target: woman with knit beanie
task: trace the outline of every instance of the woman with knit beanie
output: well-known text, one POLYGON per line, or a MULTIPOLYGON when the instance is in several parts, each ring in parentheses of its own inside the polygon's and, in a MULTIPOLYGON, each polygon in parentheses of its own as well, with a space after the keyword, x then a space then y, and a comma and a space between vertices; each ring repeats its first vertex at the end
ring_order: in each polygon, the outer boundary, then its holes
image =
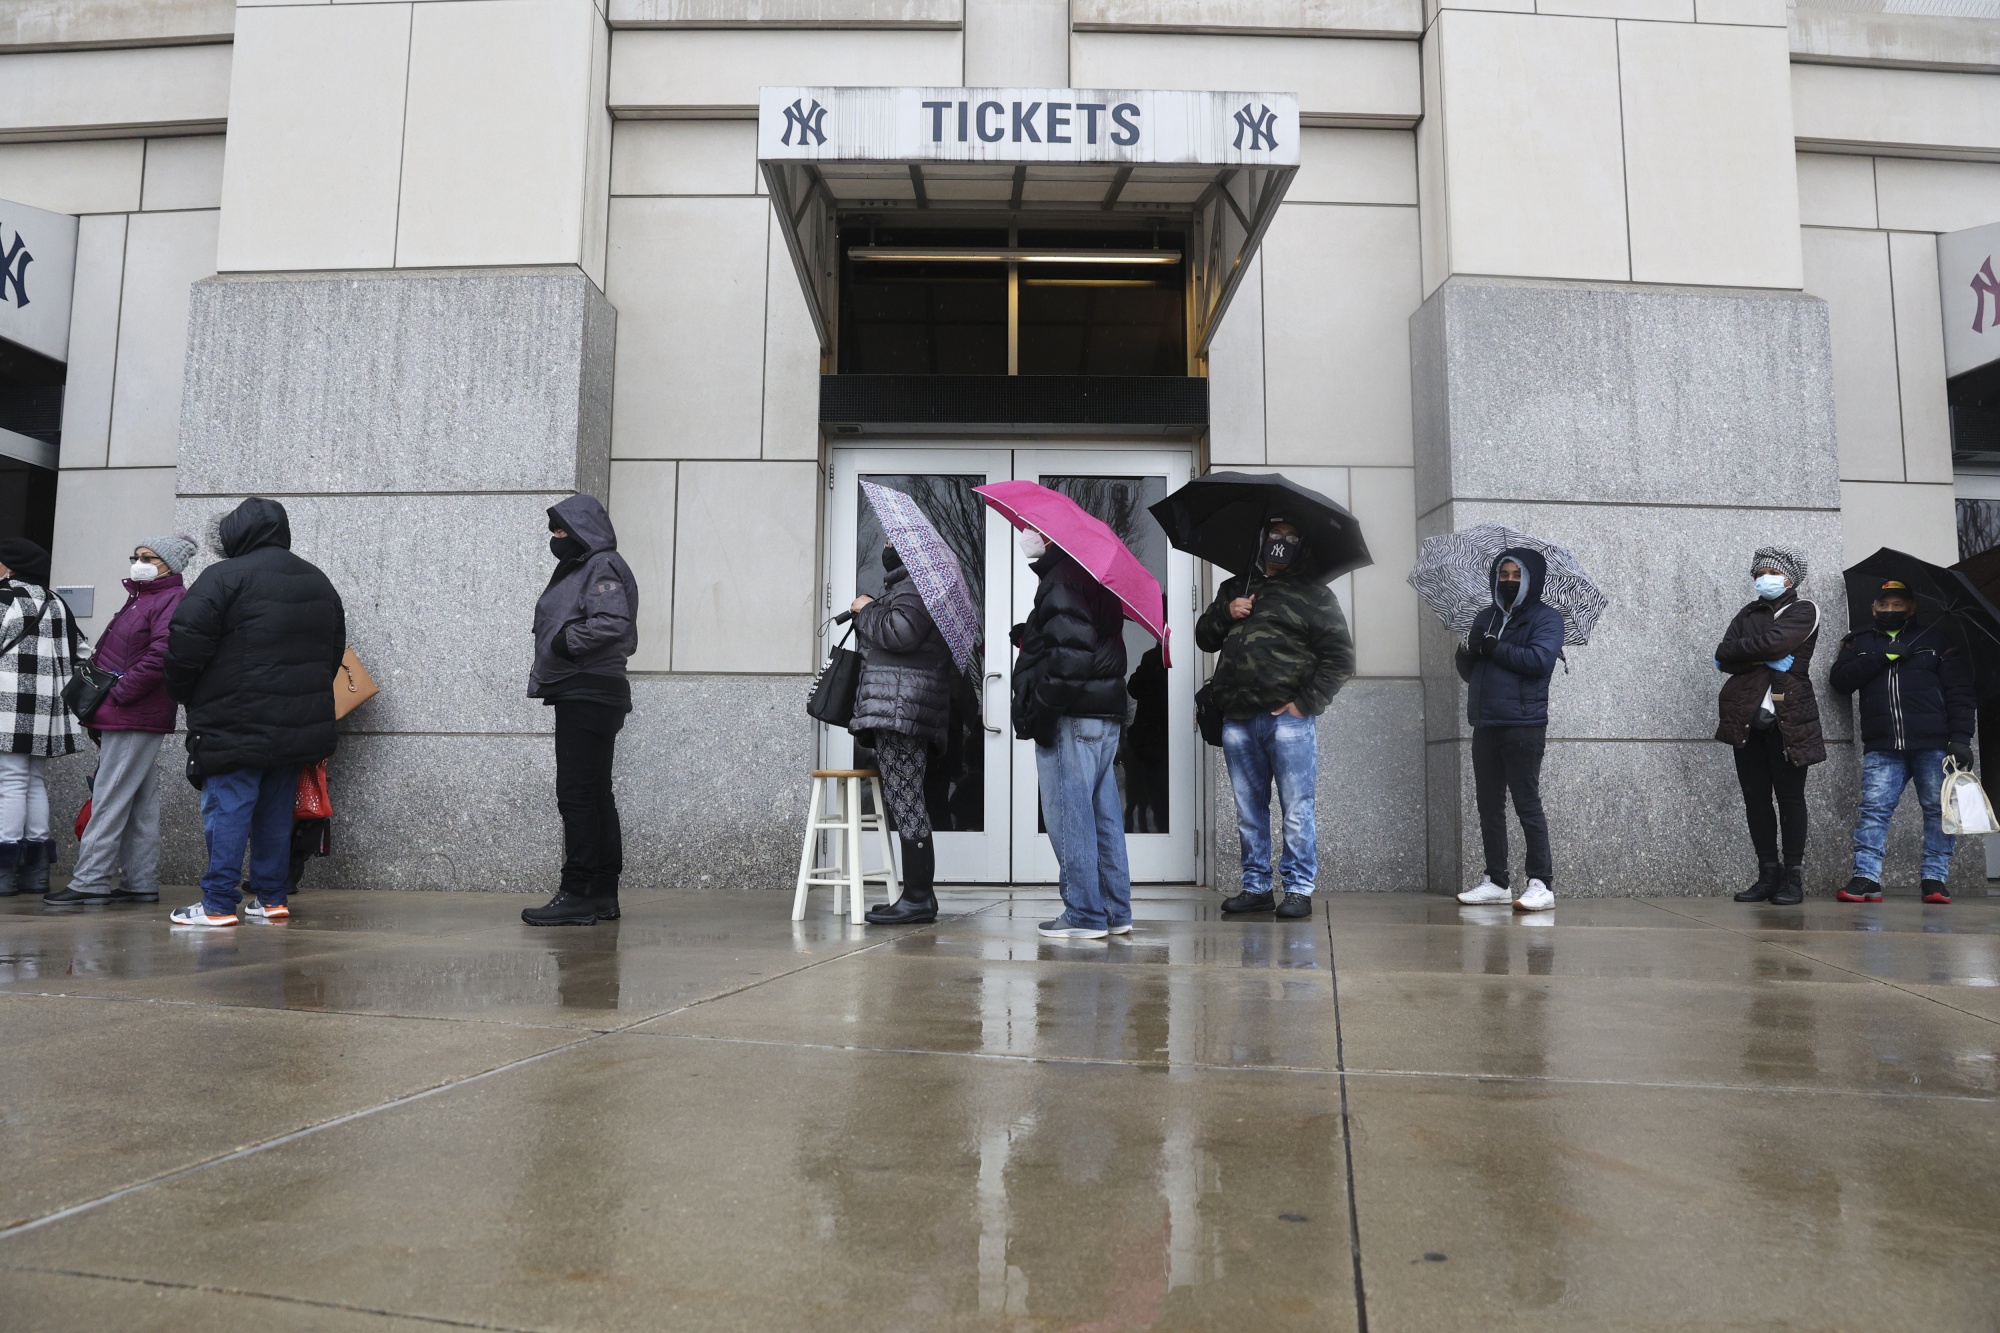
POLYGON ((44 891, 56 846, 50 835, 46 769, 48 758, 75 752, 80 729, 61 698, 74 669, 76 633, 67 605, 49 589, 50 553, 29 539, 0 539, 0 896, 44 891))
POLYGON ((1808 830, 1805 784, 1808 767, 1826 759, 1817 703, 1809 673, 1821 617, 1817 605, 1798 596, 1807 574, 1805 556, 1785 547, 1765 546, 1754 552, 1749 571, 1757 597, 1736 614, 1715 653, 1715 666, 1728 677, 1720 691, 1717 740, 1732 745, 1750 833, 1759 864, 1757 882, 1735 895, 1736 901, 1795 905, 1803 900, 1803 862, 1808 830))
POLYGON ((197 549, 194 541, 181 535, 149 536, 134 548, 130 576, 123 582, 129 598, 100 633, 93 664, 120 677, 88 723, 101 752, 92 786, 91 816, 81 840, 74 876, 65 891, 43 894, 43 902, 55 906, 158 901, 160 839, 157 759, 165 734, 175 729, 177 708, 165 689, 163 672, 170 622, 184 595, 183 571, 197 549))

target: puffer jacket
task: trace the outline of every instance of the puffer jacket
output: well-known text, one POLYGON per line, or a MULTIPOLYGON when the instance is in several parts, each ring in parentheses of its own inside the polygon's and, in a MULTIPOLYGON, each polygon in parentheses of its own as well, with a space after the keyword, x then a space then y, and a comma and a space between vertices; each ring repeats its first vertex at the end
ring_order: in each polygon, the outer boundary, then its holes
POLYGON ((1491 635, 1490 647, 1480 654, 1463 645, 1456 652, 1456 667, 1468 686, 1468 721, 1474 727, 1547 727, 1549 682, 1562 652, 1564 629, 1562 614, 1541 602, 1547 564, 1540 553, 1525 548, 1503 551, 1491 564, 1488 578, 1494 602, 1478 614, 1468 637, 1476 643, 1491 635), (1498 575, 1502 562, 1513 559, 1523 570, 1522 588, 1513 607, 1503 610, 1498 601, 1498 575))
POLYGON ((1942 627, 1913 621, 1895 637, 1870 626, 1847 635, 1829 677, 1832 688, 1844 694, 1860 691, 1859 712, 1865 751, 1937 751, 1951 744, 1971 744, 1977 707, 1970 661, 1942 627))
POLYGON ((529 679, 528 698, 544 698, 563 681, 585 675, 623 678, 630 655, 636 650, 637 581, 626 561, 617 552, 616 533, 602 504, 590 495, 578 493, 548 508, 550 519, 588 547, 583 557, 559 562, 537 603, 533 620, 534 656, 529 679))
POLYGON ((872 744, 873 732, 888 731, 912 736, 939 747, 948 731, 952 677, 955 665, 949 648, 905 567, 888 572, 883 593, 853 617, 863 657, 856 707, 848 729, 866 744, 872 744))
POLYGON ((347 644, 344 609, 337 591, 318 568, 291 552, 288 518, 282 504, 252 496, 221 521, 218 536, 223 559, 205 569, 187 591, 171 621, 164 673, 168 694, 186 705, 189 755, 200 775, 313 763, 334 753, 336 742, 332 687, 347 644))
POLYGON ((1353 640, 1336 597, 1325 583, 1285 572, 1273 577, 1243 575, 1226 581, 1195 627, 1196 644, 1202 651, 1220 653, 1210 683, 1216 703, 1226 717, 1245 720, 1295 702, 1306 716, 1321 714, 1354 672, 1353 640), (1229 605, 1235 598, 1255 594, 1251 614, 1239 622, 1230 616, 1229 605))
POLYGON ((1809 672, 1818 640, 1819 610, 1815 603, 1798 598, 1795 589, 1770 602, 1760 598, 1738 611, 1713 656, 1727 675, 1718 699, 1719 722, 1714 739, 1739 747, 1747 743, 1767 690, 1771 693, 1777 725, 1788 761, 1799 767, 1811 766, 1827 758, 1817 701, 1809 672), (1790 656, 1794 659, 1789 671, 1780 672, 1764 664, 1790 656))
POLYGON ((1067 716, 1124 719, 1126 660, 1121 602, 1064 552, 1053 550, 1030 565, 1040 580, 1028 620, 1015 628, 1014 641, 1018 649, 1012 684, 1011 722, 1017 739, 1032 739, 1039 745, 1053 745, 1058 721, 1067 716))
POLYGON ((89 726, 98 731, 173 732, 178 708, 166 689, 164 671, 171 621, 187 591, 181 574, 170 574, 148 581, 124 580, 129 599, 101 632, 93 658, 94 666, 120 674, 120 678, 92 716, 89 726))

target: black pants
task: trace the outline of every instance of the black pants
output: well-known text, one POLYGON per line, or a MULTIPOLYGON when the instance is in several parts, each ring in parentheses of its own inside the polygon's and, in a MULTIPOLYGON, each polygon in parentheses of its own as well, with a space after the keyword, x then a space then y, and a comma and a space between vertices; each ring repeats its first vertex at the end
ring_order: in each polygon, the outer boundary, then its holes
POLYGON ((1546 727, 1473 727, 1472 750, 1475 790, 1488 876, 1500 887, 1509 887, 1509 842, 1506 818, 1506 800, 1510 793, 1526 842, 1526 873, 1553 887, 1552 859, 1546 820, 1538 788, 1546 738, 1546 727))
POLYGON ((616 737, 626 717, 622 709, 593 701, 556 701, 555 745, 557 806, 564 825, 565 857, 559 887, 571 893, 592 896, 615 895, 622 867, 622 832, 612 782, 616 737))
POLYGON ((1752 729, 1745 744, 1735 749, 1735 768, 1743 795, 1750 834, 1760 865, 1780 861, 1780 830, 1782 826, 1783 865, 1802 866, 1808 831, 1808 816, 1805 795, 1807 768, 1789 762, 1778 727, 1761 730, 1752 729))

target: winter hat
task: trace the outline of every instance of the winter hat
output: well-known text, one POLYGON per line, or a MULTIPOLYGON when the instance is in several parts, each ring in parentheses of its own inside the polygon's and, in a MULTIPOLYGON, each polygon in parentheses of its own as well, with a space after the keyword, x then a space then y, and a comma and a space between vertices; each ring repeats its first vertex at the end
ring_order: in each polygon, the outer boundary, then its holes
POLYGON ((1753 578, 1759 569, 1767 567, 1774 568, 1788 576, 1794 589, 1800 587, 1807 580, 1808 562, 1804 555, 1790 548, 1772 545, 1758 548, 1753 555, 1750 572, 1753 578))
POLYGON ((181 574, 198 549, 197 544, 191 537, 175 534, 150 537, 139 542, 138 546, 154 551, 166 564, 172 574, 181 574))
POLYGON ((0 564, 7 567, 11 577, 25 583, 46 587, 50 577, 51 555, 38 544, 25 538, 0 539, 0 564))

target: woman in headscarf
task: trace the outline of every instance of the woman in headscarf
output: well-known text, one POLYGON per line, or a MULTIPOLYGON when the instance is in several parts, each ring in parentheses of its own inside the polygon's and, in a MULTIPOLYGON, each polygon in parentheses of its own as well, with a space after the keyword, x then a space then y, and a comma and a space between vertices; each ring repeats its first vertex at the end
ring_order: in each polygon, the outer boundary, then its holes
POLYGON ((0 675, 0 896, 46 892, 56 849, 50 833, 46 770, 48 758, 75 752, 80 729, 63 702, 62 693, 73 672, 78 635, 67 605, 49 589, 50 554, 31 540, 16 538, 0 541, 0 675))
POLYGON ((935 858, 933 834, 925 798, 925 782, 930 750, 943 748, 948 734, 954 656, 894 547, 885 545, 881 558, 886 575, 882 598, 857 597, 850 607, 864 658, 855 711, 848 727, 859 743, 872 746, 877 753, 886 802, 900 838, 903 868, 902 894, 897 902, 869 909, 865 918, 873 924, 914 924, 935 921, 938 909, 934 890, 935 858))
POLYGON ((1756 597, 1736 614, 1714 654, 1715 665, 1727 676, 1719 694, 1717 740, 1732 745, 1751 838, 1760 865, 1757 881, 1734 896, 1736 901, 1796 905, 1803 900, 1803 860, 1808 831, 1805 787, 1807 768, 1826 759, 1817 703, 1809 673, 1819 625, 1819 609, 1797 593, 1808 572, 1805 555, 1788 548, 1767 545, 1754 552, 1749 571, 1756 597))

